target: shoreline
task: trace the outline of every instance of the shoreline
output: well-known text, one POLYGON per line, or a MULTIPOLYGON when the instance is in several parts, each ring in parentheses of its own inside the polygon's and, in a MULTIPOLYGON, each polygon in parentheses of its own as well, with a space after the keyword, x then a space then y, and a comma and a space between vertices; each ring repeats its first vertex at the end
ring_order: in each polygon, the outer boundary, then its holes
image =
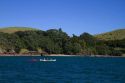
POLYGON ((5 56, 60 56, 58 57, 63 56, 68 56, 66 57, 70 56, 74 56, 75 58, 75 56, 84 57, 125 57, 125 56, 118 56, 104 55, 76 55, 78 54, 74 55, 62 54, 47 54, 43 55, 39 54, 0 54, 0 57, 5 56))

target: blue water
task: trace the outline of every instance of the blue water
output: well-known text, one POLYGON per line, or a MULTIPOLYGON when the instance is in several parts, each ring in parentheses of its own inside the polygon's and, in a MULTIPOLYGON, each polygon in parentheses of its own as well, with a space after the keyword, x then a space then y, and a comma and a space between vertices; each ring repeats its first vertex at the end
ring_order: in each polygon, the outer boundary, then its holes
POLYGON ((58 60, 55 62, 48 62, 32 61, 33 59, 38 60, 41 58, 45 58, 43 57, 0 57, 0 83, 125 83, 125 58, 106 58, 88 57, 44 57, 47 58, 52 58, 58 60))

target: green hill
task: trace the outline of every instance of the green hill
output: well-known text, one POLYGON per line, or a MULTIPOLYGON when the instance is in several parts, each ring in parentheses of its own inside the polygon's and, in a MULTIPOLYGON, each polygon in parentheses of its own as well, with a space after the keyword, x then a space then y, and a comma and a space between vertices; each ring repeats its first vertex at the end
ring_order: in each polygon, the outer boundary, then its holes
POLYGON ((120 40, 125 39, 125 29, 120 29, 116 30, 109 32, 104 33, 96 35, 94 36, 97 37, 98 39, 105 40, 120 40))
POLYGON ((24 31, 35 30, 39 30, 37 29, 26 27, 6 27, 4 28, 0 28, 0 32, 9 33, 14 33, 20 31, 24 31))

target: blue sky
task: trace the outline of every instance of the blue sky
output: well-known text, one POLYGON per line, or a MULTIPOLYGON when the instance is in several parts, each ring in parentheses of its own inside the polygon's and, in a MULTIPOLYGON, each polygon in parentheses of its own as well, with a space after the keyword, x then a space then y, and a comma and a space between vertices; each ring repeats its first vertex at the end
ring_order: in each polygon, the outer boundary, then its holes
POLYGON ((87 32, 91 34, 96 34, 113 30, 123 28, 125 28, 125 0, 0 0, 0 27, 17 26, 33 27, 36 28, 43 30, 47 30, 53 28, 61 28, 70 35, 74 34, 79 35, 84 32, 87 32))

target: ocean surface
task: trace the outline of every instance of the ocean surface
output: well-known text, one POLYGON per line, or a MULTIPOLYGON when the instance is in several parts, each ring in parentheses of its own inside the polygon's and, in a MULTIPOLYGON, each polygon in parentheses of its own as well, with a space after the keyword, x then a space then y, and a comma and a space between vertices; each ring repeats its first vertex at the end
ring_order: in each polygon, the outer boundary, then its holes
POLYGON ((0 57, 0 83, 125 83, 125 58, 111 57, 104 58, 100 57, 69 57, 63 56, 61 57, 0 57), (58 60, 54 62, 40 62, 39 59, 44 59, 43 58, 54 59, 58 60))

